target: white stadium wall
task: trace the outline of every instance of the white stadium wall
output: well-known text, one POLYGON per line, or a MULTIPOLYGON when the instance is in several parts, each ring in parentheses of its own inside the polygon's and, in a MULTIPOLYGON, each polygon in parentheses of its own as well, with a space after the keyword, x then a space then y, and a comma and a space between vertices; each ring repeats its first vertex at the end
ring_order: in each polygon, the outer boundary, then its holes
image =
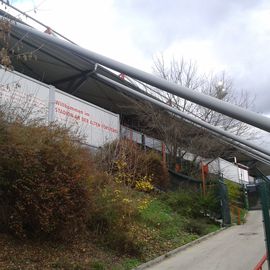
POLYGON ((7 71, 0 67, 0 102, 12 105, 15 108, 24 108, 25 111, 31 111, 31 117, 42 118, 47 122, 54 121, 60 124, 70 126, 85 138, 85 142, 92 147, 99 147, 106 143, 119 138, 120 134, 120 124, 119 115, 113 113, 61 91, 57 89, 14 71, 7 71))
POLYGON ((61 91, 57 90, 55 92, 55 119, 60 123, 74 126, 74 128, 79 128, 79 133, 85 136, 86 140, 88 144, 93 146, 98 147, 119 138, 119 132, 120 126, 119 115, 113 113, 96 106, 67 94, 61 91))
POLYGON ((47 118, 48 112, 49 91, 49 87, 34 80, 25 76, 20 76, 19 73, 4 70, 0 65, 0 100, 2 105, 5 104, 11 109, 15 110, 23 115, 29 111, 31 111, 31 116, 35 118, 47 118))
POLYGON ((220 170, 223 175, 223 177, 237 183, 240 183, 239 178, 238 170, 238 166, 232 163, 227 161, 220 158, 219 157, 219 162, 220 170))
POLYGON ((221 158, 217 158, 209 163, 208 167, 210 173, 217 174, 221 173, 223 177, 224 178, 240 184, 246 183, 245 184, 249 183, 249 179, 248 170, 243 168, 241 168, 236 164, 227 161, 221 158))

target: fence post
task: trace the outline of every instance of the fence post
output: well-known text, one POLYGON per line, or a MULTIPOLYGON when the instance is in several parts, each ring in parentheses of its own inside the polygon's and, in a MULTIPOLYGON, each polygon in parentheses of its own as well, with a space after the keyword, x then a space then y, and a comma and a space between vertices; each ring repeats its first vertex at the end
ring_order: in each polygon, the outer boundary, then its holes
POLYGON ((244 185, 244 199, 245 209, 248 210, 249 210, 249 205, 248 194, 246 185, 244 185))
POLYGON ((228 192, 226 184, 222 181, 224 180, 219 180, 219 186, 221 202, 221 207, 222 215, 223 225, 229 225, 231 224, 231 220, 230 209, 228 199, 228 192))
POLYGON ((146 135, 142 134, 141 139, 141 143, 144 150, 146 150, 145 140, 145 136, 146 135))
POLYGON ((164 163, 165 165, 166 163, 166 147, 164 143, 162 143, 162 159, 164 163))
POLYGON ((240 225, 241 225, 241 210, 238 206, 237 208, 237 224, 240 225))
POLYGON ((133 141, 133 130, 131 129, 129 129, 129 139, 132 144, 133 141))
POLYGON ((206 181, 205 177, 204 168, 203 161, 201 161, 201 171, 202 179, 203 193, 204 198, 206 194, 206 181))
POLYGON ((264 229, 265 235, 265 239, 267 255, 268 268, 270 269, 269 253, 270 251, 270 227, 269 208, 269 192, 267 195, 267 188, 269 188, 269 187, 265 182, 261 182, 259 185, 259 188, 261 200, 262 209, 263 217, 264 229))

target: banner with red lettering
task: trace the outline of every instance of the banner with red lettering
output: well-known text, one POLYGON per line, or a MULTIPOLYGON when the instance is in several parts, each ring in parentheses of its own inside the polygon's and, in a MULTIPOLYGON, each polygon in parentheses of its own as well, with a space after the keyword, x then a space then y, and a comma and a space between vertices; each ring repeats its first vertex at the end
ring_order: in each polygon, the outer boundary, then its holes
POLYGON ((119 138, 119 115, 113 113, 108 111, 89 103, 79 99, 60 91, 56 90, 55 95, 55 106, 56 120, 63 124, 70 126, 78 131, 80 135, 84 136, 88 144, 97 147, 101 146, 106 143, 114 140, 119 138))

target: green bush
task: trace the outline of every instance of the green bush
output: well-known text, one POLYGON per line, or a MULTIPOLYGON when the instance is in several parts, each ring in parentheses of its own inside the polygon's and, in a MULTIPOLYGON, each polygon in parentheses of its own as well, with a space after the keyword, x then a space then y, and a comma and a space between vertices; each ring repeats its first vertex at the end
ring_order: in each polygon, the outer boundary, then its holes
POLYGON ((235 182, 229 180, 225 180, 225 183, 227 187, 228 191, 229 202, 234 205, 241 206, 239 207, 244 207, 244 192, 243 188, 240 184, 234 183, 235 182))
POLYGON ((218 215, 220 212, 220 207, 218 198, 215 192, 210 191, 204 196, 198 191, 182 190, 178 190, 180 191, 169 192, 163 195, 162 196, 163 200, 175 211, 184 216, 192 218, 197 218, 201 216, 210 215, 218 215))
POLYGON ((220 218, 221 216, 221 210, 220 197, 218 187, 218 185, 213 185, 211 188, 210 185, 207 189, 206 195, 204 196, 200 196, 199 200, 202 212, 209 215, 210 216, 216 218, 220 218))
POLYGON ((2 216, 0 221, 2 229, 6 230, 19 237, 65 237, 71 233, 79 229, 85 222, 89 201, 89 194, 86 186, 88 178, 93 168, 90 155, 87 149, 83 148, 76 137, 72 136, 69 130, 53 125, 49 126, 41 125, 34 123, 23 124, 18 122, 6 123, 4 119, 0 117, 0 205, 2 216))

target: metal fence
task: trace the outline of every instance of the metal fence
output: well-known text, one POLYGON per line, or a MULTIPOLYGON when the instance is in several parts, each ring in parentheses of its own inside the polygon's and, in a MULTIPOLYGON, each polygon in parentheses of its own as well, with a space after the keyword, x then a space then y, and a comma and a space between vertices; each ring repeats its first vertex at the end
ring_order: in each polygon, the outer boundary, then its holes
POLYGON ((121 130, 120 134, 121 138, 129 139, 135 142, 151 149, 153 149, 157 151, 162 152, 162 147, 163 143, 162 141, 146 135, 140 132, 134 130, 125 126, 121 125, 121 130))

